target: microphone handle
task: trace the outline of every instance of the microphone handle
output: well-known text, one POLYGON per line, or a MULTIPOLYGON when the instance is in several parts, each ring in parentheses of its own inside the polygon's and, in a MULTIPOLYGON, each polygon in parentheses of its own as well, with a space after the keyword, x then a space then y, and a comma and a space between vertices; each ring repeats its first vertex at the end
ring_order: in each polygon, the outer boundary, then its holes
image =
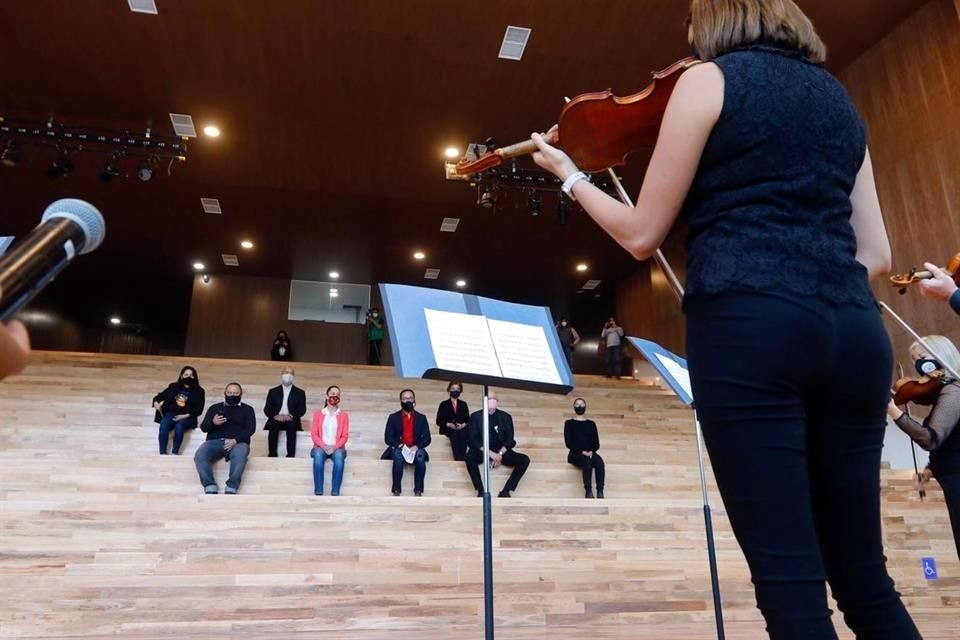
POLYGON ((84 246, 85 236, 80 226, 67 218, 53 218, 39 225, 22 240, 14 245, 0 260, 0 321, 6 321, 27 304, 66 267, 84 246))

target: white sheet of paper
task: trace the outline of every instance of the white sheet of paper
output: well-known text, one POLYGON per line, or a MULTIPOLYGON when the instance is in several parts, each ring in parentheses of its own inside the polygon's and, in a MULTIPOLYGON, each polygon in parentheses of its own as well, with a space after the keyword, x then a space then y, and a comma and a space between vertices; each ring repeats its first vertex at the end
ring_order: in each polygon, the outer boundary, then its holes
POLYGON ((656 356, 660 362, 688 395, 690 398, 694 398, 688 370, 684 368, 674 360, 657 353, 656 356))
POLYGON ((500 377, 502 374, 490 335, 486 317, 482 316, 428 309, 424 309, 428 331, 436 363, 438 368, 459 372, 500 377))
POLYGON ((543 327, 512 322, 488 319, 490 333, 504 377, 509 378, 555 384, 563 384, 547 340, 543 327))

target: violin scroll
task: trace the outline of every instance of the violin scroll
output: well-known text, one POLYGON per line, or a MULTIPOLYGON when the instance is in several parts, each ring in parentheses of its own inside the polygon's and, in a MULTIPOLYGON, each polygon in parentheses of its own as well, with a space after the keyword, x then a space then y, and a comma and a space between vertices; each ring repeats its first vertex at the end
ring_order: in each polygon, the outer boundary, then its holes
MULTIPOLYGON (((915 267, 906 273, 891 275, 889 280, 892 285, 898 288, 901 295, 905 294, 909 286, 923 280, 932 278, 933 274, 929 271, 923 270, 919 270, 915 267)), ((955 283, 960 287, 960 253, 956 253, 944 269, 948 276, 952 277, 955 283)))

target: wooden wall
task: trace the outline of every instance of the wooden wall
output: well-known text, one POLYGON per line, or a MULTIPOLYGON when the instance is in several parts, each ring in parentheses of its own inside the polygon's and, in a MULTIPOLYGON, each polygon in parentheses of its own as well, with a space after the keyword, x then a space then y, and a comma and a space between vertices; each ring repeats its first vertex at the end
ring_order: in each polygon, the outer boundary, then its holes
POLYGON ((273 340, 279 330, 286 330, 292 341, 296 361, 366 364, 366 333, 364 325, 287 320, 290 280, 254 277, 214 276, 205 284, 198 275, 194 281, 185 352, 187 356, 256 359, 269 359, 273 340))
MULTIPOLYGON (((839 74, 866 121, 880 199, 893 251, 894 272, 904 271, 927 260, 942 265, 960 249, 960 0, 931 0, 839 74)), ((940 333, 957 340, 960 335, 960 324, 947 305, 935 303, 910 290, 904 297, 882 282, 874 285, 875 292, 922 335, 940 333)), ((898 358, 906 362, 909 337, 890 319, 887 323, 898 358)))

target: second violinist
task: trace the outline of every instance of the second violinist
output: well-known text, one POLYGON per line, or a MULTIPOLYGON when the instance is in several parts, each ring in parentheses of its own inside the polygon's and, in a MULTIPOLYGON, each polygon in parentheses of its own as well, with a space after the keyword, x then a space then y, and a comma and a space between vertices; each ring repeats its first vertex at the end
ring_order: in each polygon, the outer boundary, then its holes
MULTIPOLYGON (((888 414, 902 431, 908 435, 923 449, 930 452, 929 470, 942 488, 948 511, 958 555, 960 558, 960 427, 960 381, 955 380, 942 386, 933 401, 931 412, 922 422, 916 421, 891 400, 888 407, 888 414)), ((910 346, 910 355, 920 375, 926 376, 937 373, 946 375, 942 364, 937 360, 917 341, 910 346)), ((945 360, 945 364, 955 370, 960 370, 960 353, 955 345, 945 336, 928 336, 923 339, 935 352, 945 360)))

